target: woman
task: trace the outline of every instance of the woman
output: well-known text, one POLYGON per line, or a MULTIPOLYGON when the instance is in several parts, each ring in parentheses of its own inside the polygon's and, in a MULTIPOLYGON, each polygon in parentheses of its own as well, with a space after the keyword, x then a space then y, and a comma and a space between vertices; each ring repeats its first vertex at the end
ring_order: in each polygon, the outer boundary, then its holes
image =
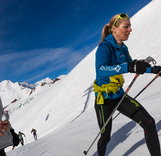
MULTIPOLYGON (((96 54, 96 79, 94 85, 94 89, 96 97, 95 102, 95 108, 98 122, 100 129, 101 129, 108 118, 117 104, 120 100, 124 93, 123 87, 124 80, 122 74, 128 73, 128 72, 140 74, 149 73, 157 73, 161 70, 161 66, 156 66, 152 67, 147 63, 143 60, 132 60, 129 54, 127 46, 122 42, 127 40, 132 30, 130 20, 127 14, 121 13, 123 14, 118 14, 112 17, 109 23, 104 26, 102 33, 102 37, 101 42, 98 47, 96 54)), ((151 156, 161 156, 160 151, 160 145, 154 120, 139 102, 134 99, 128 95, 124 99, 120 106, 118 107, 118 111, 130 118, 137 123, 144 129, 144 133, 147 146, 151 156)), ((98 151, 98 156, 105 156, 106 146, 110 140, 111 134, 112 122, 111 118, 106 127, 102 130, 100 138, 97 145, 98 151)))

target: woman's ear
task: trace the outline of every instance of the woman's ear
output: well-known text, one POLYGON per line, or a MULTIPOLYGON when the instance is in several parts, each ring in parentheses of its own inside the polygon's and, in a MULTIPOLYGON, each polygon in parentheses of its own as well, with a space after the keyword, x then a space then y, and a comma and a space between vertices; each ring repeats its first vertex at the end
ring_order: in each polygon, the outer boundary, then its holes
POLYGON ((111 33, 116 33, 116 27, 114 26, 112 26, 111 31, 111 33))

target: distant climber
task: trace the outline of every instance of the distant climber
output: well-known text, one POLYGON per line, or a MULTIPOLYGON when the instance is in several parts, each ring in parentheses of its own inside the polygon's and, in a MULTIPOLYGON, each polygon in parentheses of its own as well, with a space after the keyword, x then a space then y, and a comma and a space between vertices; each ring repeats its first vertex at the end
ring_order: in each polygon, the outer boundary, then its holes
POLYGON ((33 128, 32 127, 31 133, 33 133, 34 139, 37 140, 37 130, 33 128))
POLYGON ((21 145, 24 146, 24 141, 23 136, 26 137, 25 134, 19 131, 19 133, 18 134, 21 145))

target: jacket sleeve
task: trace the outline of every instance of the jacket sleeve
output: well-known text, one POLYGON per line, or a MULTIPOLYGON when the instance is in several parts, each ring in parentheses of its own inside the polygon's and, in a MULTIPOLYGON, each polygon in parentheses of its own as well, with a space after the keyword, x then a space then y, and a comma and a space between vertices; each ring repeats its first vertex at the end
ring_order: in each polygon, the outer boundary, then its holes
MULTIPOLYGON (((128 72, 128 64, 127 62, 122 64, 112 65, 112 56, 111 52, 112 54, 112 49, 107 45, 106 45, 102 42, 98 47, 97 51, 96 52, 96 73, 100 76, 107 77, 116 75, 123 74, 128 72)), ((129 58, 129 61, 131 61, 131 58, 129 58)))

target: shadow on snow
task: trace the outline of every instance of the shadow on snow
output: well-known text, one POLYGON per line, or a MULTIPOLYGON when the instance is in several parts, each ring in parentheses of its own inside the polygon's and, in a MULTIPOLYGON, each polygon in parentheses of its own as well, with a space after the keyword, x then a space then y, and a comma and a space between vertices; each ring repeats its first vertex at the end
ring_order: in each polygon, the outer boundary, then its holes
MULTIPOLYGON (((137 124, 133 121, 130 122, 123 126, 118 130, 114 133, 113 133, 110 141, 107 147, 106 154, 106 156, 114 150, 115 147, 116 149, 116 146, 123 142, 130 136, 131 132, 130 132, 136 125, 137 124)), ((128 149, 127 150, 123 155, 123 156, 127 156, 131 153, 135 151, 138 147, 144 144, 145 144, 145 140, 144 138, 142 139, 141 140, 137 142, 132 146, 128 149)), ((158 132, 161 128, 161 121, 160 121, 156 124, 157 130, 158 132)), ((92 155, 94 156, 98 156, 97 152, 96 152, 92 155)))

